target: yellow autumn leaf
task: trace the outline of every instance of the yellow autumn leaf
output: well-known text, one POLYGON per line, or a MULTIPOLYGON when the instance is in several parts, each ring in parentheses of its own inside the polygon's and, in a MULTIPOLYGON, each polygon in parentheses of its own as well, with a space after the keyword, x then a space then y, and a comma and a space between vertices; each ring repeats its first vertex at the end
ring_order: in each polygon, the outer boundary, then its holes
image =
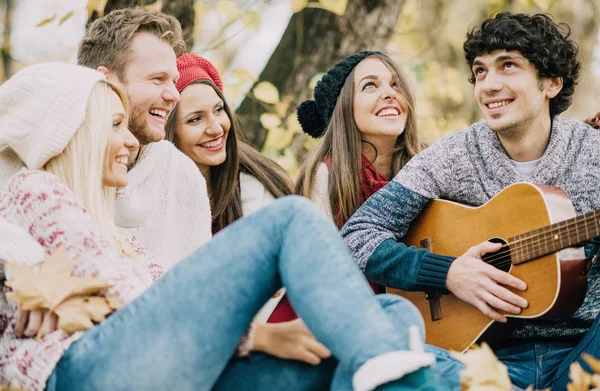
POLYGON ((315 139, 311 137, 305 137, 305 140, 303 145, 306 150, 308 151, 312 151, 322 140, 320 139, 315 139))
POLYGON ((98 15, 98 17, 103 17, 104 15, 104 10, 106 6, 106 4, 108 0, 88 0, 87 5, 88 19, 89 19, 95 11, 98 15))
POLYGON ((62 25, 64 23, 74 15, 74 11, 70 11, 62 17, 59 21, 59 25, 62 25))
POLYGON ((73 325, 79 325, 79 329, 86 328, 92 320, 103 318, 107 314, 113 311, 115 307, 120 306, 114 298, 109 302, 106 298, 102 297, 106 304, 100 311, 96 305, 97 299, 92 300, 93 307, 87 304, 78 312, 74 309, 81 300, 85 300, 109 288, 111 284, 106 281, 91 277, 77 277, 72 275, 75 264, 67 255, 65 250, 62 246, 50 255, 46 255, 46 261, 40 264, 37 273, 29 266, 8 262, 8 266, 13 277, 11 281, 6 281, 5 285, 12 288, 12 292, 6 292, 6 296, 17 303, 24 310, 46 309, 57 314, 62 320, 59 325, 69 324, 67 331, 72 330, 73 325), (88 314, 90 319, 86 322, 81 320, 81 312, 88 314), (107 306, 111 311, 106 310, 107 306), (77 298, 74 302, 70 301, 77 298))
POLYGON ((115 295, 109 295, 104 297, 110 308, 111 308, 116 311, 117 310, 123 307, 123 303, 119 297, 115 295))
POLYGON ((50 23, 56 19, 57 15, 55 13, 54 15, 50 17, 45 19, 38 23, 36 27, 41 27, 50 23))
POLYGON ((162 0, 157 0, 156 2, 143 6, 143 7, 146 11, 153 12, 162 12, 163 2, 162 0))
POLYGON ((227 17, 230 22, 238 18, 239 14, 239 9, 237 5, 234 1, 226 0, 221 0, 216 3, 215 8, 220 12, 227 17))
POLYGON ((285 148, 282 155, 279 156, 274 159, 276 163, 280 165, 290 176, 295 181, 298 171, 298 161, 296 157, 292 151, 288 148, 285 148))
POLYGON ((592 377, 589 373, 585 372, 581 366, 578 362, 574 362, 570 367, 569 372, 569 377, 571 381, 567 386, 567 391, 588 391, 592 381, 592 377))
POLYGON ((235 68, 230 73, 232 77, 236 78, 239 82, 255 81, 257 78, 252 75, 247 69, 243 68, 235 68))
POLYGON ((276 115, 272 113, 263 113, 260 117, 260 121, 264 128, 270 130, 278 128, 281 124, 281 118, 276 115))
POLYGON ((585 362, 596 374, 600 374, 600 361, 589 354, 587 353, 582 353, 582 358, 585 362))
POLYGON ((325 9, 335 14, 340 16, 344 14, 346 10, 348 2, 348 0, 319 0, 319 2, 322 6, 325 9))
POLYGON ((264 146, 265 149, 280 151, 288 147, 293 139, 294 133, 285 130, 280 128, 275 128, 269 130, 264 146))
POLYGON ((308 6, 308 0, 291 0, 291 4, 292 12, 295 13, 302 11, 304 9, 308 6))
POLYGON ((300 124, 298 120, 296 112, 295 111, 289 115, 286 119, 285 121, 286 129, 291 132, 296 133, 301 133, 302 129, 300 124))
POLYGON ((236 100, 244 95, 245 91, 242 87, 243 87, 243 83, 238 83, 234 84, 225 84, 224 87, 224 93, 228 101, 232 101, 236 100))
POLYGON ((270 82, 266 81, 262 81, 255 86, 253 90, 254 95, 257 99, 266 103, 275 104, 280 101, 278 89, 270 82))
POLYGON ((481 391, 485 390, 492 391, 511 391, 511 383, 506 365, 500 362, 486 343, 484 343, 479 347, 473 348, 464 353, 451 353, 454 357, 465 364, 465 369, 460 373, 461 385, 463 391, 481 391))
POLYGON ((46 256, 46 261, 41 264, 38 273, 34 273, 31 267, 8 262, 13 278, 10 282, 6 280, 5 284, 13 289, 13 293, 8 291, 5 295, 18 302, 24 310, 43 308, 52 310, 68 297, 92 294, 108 289, 112 285, 106 281, 91 277, 75 277, 71 275, 76 262, 69 259, 64 248, 60 246, 53 254, 46 256))
POLYGON ((250 29, 256 31, 259 29, 261 21, 260 14, 259 12, 255 11, 246 11, 242 16, 242 20, 245 26, 250 29))
POLYGON ((26 389, 22 388, 18 381, 13 379, 10 385, 11 386, 8 386, 0 385, 0 391, 27 391, 26 389))
POLYGON ((94 323, 98 323, 105 319, 107 315, 122 307, 120 300, 115 296, 109 297, 94 296, 90 297, 74 297, 67 300, 60 304, 54 311, 58 317, 58 327, 63 330, 70 333, 77 331, 86 330, 93 327, 94 323))

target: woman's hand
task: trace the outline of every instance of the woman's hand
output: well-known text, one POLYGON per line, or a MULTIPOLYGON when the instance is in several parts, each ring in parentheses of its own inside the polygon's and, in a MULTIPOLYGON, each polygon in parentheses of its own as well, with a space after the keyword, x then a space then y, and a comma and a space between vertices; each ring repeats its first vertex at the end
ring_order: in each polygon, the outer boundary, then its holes
POLYGON ((301 319, 296 319, 291 321, 279 323, 266 323, 257 325, 255 332, 253 346, 251 350, 256 351, 261 351, 279 358, 303 361, 314 366, 320 364, 321 360, 331 357, 331 352, 313 336, 301 319))
POLYGON ((40 309, 29 311, 24 311, 19 308, 17 315, 17 319, 15 327, 15 333, 17 337, 33 337, 39 334, 40 338, 51 333, 57 329, 58 318, 55 313, 51 313, 47 310, 40 309))
POLYGON ((600 129, 600 112, 597 112, 594 117, 588 118, 583 121, 596 129, 600 129))

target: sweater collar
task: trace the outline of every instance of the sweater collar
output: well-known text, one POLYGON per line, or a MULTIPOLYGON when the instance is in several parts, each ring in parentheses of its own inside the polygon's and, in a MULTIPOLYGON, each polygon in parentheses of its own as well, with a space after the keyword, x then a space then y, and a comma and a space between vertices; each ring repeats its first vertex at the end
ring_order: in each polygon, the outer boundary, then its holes
MULTIPOLYGON (((504 149, 496 133, 490 129, 486 123, 481 122, 472 125, 469 130, 469 137, 472 141, 470 148, 476 148, 473 152, 479 155, 484 163, 483 169, 486 176, 497 179, 502 189, 514 183, 525 181, 522 175, 512 163, 510 158, 504 149)), ((570 124, 577 121, 570 121, 558 116, 553 119, 550 140, 537 168, 533 174, 530 182, 541 184, 552 184, 560 172, 561 162, 565 160, 570 137, 570 124)))

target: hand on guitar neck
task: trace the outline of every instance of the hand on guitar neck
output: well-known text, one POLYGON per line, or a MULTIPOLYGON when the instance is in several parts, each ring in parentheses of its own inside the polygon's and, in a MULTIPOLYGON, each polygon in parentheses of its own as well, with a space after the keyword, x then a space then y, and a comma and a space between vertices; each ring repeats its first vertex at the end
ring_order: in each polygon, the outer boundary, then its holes
POLYGON ((519 314, 523 308, 528 306, 528 301, 502 286, 506 285, 522 291, 527 288, 523 281, 482 261, 481 257, 486 254, 497 251, 501 248, 501 244, 486 241, 471 248, 452 263, 448 271, 446 282, 447 289, 460 299, 478 308, 483 314, 496 321, 507 322, 507 317, 494 310, 496 309, 515 314, 519 314))

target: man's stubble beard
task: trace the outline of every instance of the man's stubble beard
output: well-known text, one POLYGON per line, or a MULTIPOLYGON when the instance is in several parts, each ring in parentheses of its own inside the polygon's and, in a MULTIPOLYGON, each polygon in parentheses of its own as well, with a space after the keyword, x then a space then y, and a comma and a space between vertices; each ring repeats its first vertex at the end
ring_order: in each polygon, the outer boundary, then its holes
MULTIPOLYGON (((503 124, 499 127, 495 128, 490 127, 493 131, 503 138, 506 139, 519 139, 529 132, 528 131, 531 126, 535 121, 536 117, 541 114, 539 113, 535 115, 532 109, 527 112, 519 118, 510 121, 505 124, 503 124)), ((489 127, 489 120, 488 125, 489 127)))
POLYGON ((162 135, 157 135, 153 133, 148 124, 146 118, 146 110, 140 110, 138 107, 132 106, 129 123, 130 130, 133 134, 138 140, 141 145, 145 145, 162 140, 162 135))

